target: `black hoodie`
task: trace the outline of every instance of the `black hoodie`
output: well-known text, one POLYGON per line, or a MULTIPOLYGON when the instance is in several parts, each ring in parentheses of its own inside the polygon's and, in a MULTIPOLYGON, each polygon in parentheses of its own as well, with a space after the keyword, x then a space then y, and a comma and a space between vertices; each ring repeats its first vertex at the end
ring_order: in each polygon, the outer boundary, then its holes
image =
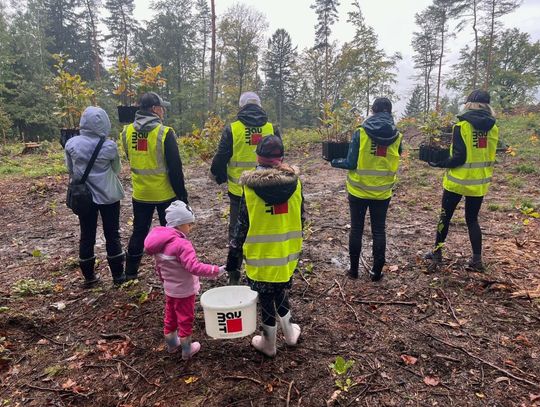
MULTIPOLYGON (((466 146, 461 135, 461 130, 459 125, 455 125, 453 128, 452 145, 452 156, 441 162, 431 164, 436 167, 447 168, 455 168, 463 165, 466 161, 467 153, 466 146)), ((469 110, 457 116, 460 121, 467 121, 476 129, 484 131, 488 131, 492 129, 496 122, 496 119, 491 114, 491 113, 484 110, 469 110)))
MULTIPOLYGON (((219 143, 217 151, 212 161, 210 172, 214 176, 217 183, 220 184, 227 181, 227 166, 233 154, 233 139, 231 126, 227 125, 224 129, 219 143)), ((268 121, 266 112, 259 106, 255 104, 247 104, 238 112, 237 117, 243 124, 249 127, 257 127, 265 125, 268 121)), ((279 130, 275 125, 274 128, 274 135, 281 137, 279 130)))
MULTIPOLYGON (((395 142, 399 136, 399 132, 395 126, 393 118, 391 114, 386 112, 380 112, 374 114, 366 119, 362 125, 369 138, 370 138, 378 145, 388 146, 395 142)), ((356 168, 357 166, 360 144, 360 133, 357 129, 353 135, 346 158, 333 159, 331 163, 332 167, 351 170, 356 168)), ((401 155, 402 151, 402 145, 400 142, 398 153, 401 155)))

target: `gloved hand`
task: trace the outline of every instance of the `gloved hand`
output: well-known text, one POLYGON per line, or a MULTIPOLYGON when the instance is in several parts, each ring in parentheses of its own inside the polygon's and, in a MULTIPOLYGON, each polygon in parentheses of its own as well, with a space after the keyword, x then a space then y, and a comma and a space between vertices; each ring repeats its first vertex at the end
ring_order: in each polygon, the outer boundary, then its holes
POLYGON ((219 267, 218 275, 217 276, 218 278, 227 273, 226 266, 225 267, 224 265, 219 267))
POLYGON ((428 162, 428 165, 432 167, 433 167, 437 168, 442 166, 440 164, 442 163, 428 162))

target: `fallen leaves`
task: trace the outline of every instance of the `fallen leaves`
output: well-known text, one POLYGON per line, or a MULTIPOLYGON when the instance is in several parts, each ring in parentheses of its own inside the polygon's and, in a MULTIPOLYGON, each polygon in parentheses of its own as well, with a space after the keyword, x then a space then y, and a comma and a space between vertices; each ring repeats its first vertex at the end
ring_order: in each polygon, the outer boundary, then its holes
POLYGON ((105 340, 99 340, 97 345, 97 349, 104 354, 99 358, 102 360, 108 360, 113 359, 119 356, 125 357, 133 350, 134 346, 130 340, 118 341, 109 343, 105 340))
POLYGON ((403 354, 402 353, 401 358, 406 365, 413 365, 417 363, 417 358, 414 357, 409 355, 403 354))
POLYGON ((425 376, 423 380, 424 383, 429 386, 436 386, 440 384, 440 380, 438 377, 434 376, 425 376))

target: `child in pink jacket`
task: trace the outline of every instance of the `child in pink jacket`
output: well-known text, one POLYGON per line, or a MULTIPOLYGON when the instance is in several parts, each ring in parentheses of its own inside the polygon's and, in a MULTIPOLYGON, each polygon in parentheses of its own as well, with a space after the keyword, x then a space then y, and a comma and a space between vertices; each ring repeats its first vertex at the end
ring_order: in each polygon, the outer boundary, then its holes
POLYGON ((199 276, 206 277, 217 277, 225 272, 225 266, 221 267, 202 263, 198 260, 194 249, 187 237, 193 226, 195 217, 190 207, 183 202, 176 200, 166 210, 166 227, 159 226, 152 229, 144 241, 145 252, 155 257, 155 271, 163 283, 166 298, 164 318, 164 332, 165 340, 169 352, 174 353, 180 346, 182 350, 182 359, 187 360, 201 349, 200 342, 191 342, 195 305, 195 298, 200 289, 199 276))

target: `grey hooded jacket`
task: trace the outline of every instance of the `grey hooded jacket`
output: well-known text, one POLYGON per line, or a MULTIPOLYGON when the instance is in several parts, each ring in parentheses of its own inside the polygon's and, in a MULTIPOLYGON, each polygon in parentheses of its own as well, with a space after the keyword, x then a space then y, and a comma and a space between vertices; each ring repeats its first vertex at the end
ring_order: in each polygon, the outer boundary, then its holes
MULTIPOLYGON (((81 179, 89 161, 100 137, 107 137, 111 129, 110 121, 106 112, 99 107, 89 106, 82 114, 80 122, 80 135, 68 140, 65 146, 65 159, 70 178, 81 179)), ((92 194, 94 204, 111 204, 121 200, 124 196, 123 188, 117 175, 121 170, 120 160, 116 143, 107 139, 102 146, 100 151, 87 179, 87 184, 92 194)))

